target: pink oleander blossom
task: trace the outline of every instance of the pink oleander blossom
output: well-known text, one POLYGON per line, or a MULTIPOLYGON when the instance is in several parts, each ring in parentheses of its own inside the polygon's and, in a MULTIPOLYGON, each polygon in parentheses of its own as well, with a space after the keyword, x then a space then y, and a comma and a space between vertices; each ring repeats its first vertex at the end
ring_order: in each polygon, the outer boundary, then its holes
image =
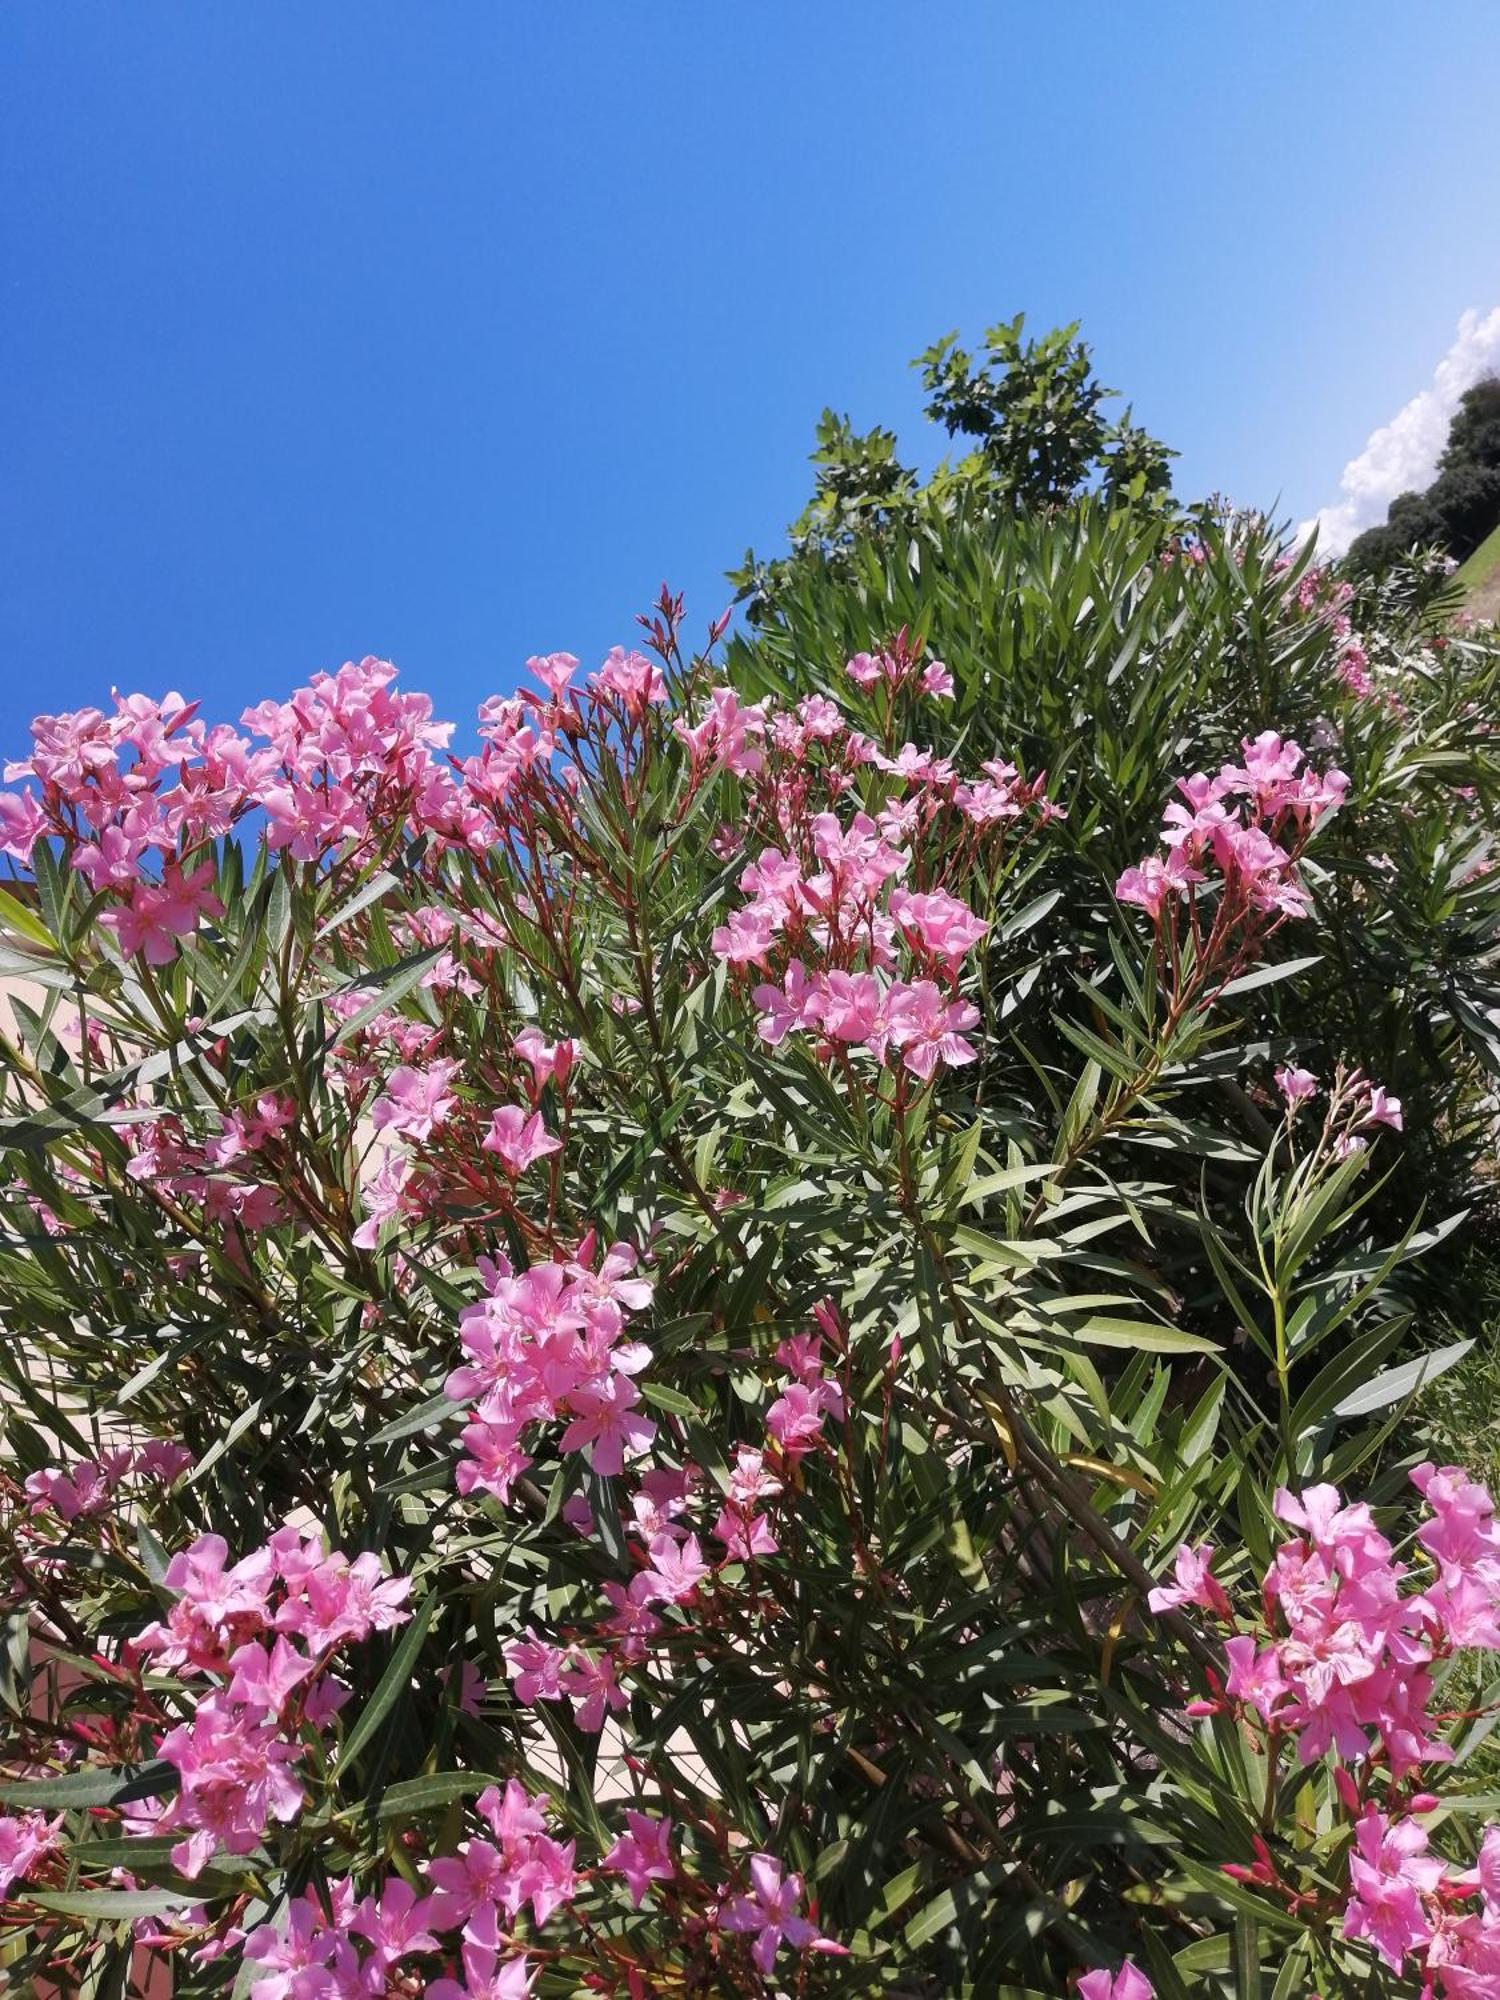
POLYGON ((752 1856, 749 1865, 749 1892, 731 1897, 722 1908, 719 1920, 722 1930, 741 1935, 754 1934, 751 1958, 762 1975, 770 1977, 783 1943, 795 1950, 847 1955, 847 1948, 823 1936, 812 1922, 800 1913, 803 1886, 800 1874, 783 1875, 781 1863, 772 1855, 759 1853, 752 1856))
POLYGON ((1275 1069, 1275 1080, 1288 1106, 1294 1109, 1316 1093, 1319 1087, 1318 1080, 1313 1072, 1294 1066, 1288 1065, 1275 1069))
POLYGON ((1148 1594, 1148 1608, 1155 1612, 1192 1605, 1206 1609, 1221 1617, 1231 1616, 1231 1606, 1223 1587, 1212 1574, 1211 1567, 1215 1551, 1209 1543, 1194 1549, 1185 1544, 1178 1549, 1175 1559, 1173 1584, 1155 1588, 1148 1594))
POLYGON ((1427 1835, 1412 1819, 1391 1822, 1373 1806, 1368 1806, 1355 1825, 1356 1844, 1349 1861, 1351 1897, 1345 1911, 1342 1930, 1349 1939, 1367 1939, 1392 1972, 1401 1975, 1408 1955, 1423 1948, 1433 1936, 1433 1923, 1425 1901, 1442 1881, 1444 1870, 1441 1860, 1427 1853, 1427 1835))
POLYGON ((387 1078, 384 1093, 375 1103, 370 1119, 376 1130, 390 1129, 417 1142, 426 1141, 451 1115, 459 1100, 451 1087, 460 1066, 456 1060, 438 1060, 424 1068, 402 1063, 387 1078))
POLYGON ((667 1817, 654 1817, 628 1808, 625 1813, 627 1832, 619 1837, 599 1865, 624 1876, 634 1906, 640 1908, 652 1882, 673 1880, 677 1869, 671 1851, 674 1823, 667 1817))
POLYGON ((23 1812, 19 1814, 0 1814, 0 1902, 6 1901, 15 1883, 34 1880, 46 1862, 61 1852, 64 1815, 49 1820, 41 1812, 23 1812))
POLYGON ((1078 2000, 1154 2000, 1155 1987, 1128 1958, 1114 1975, 1102 1969, 1083 1975, 1077 1985, 1078 2000))
POLYGON ((481 1143, 482 1150, 498 1157, 508 1176, 517 1177, 538 1160, 560 1152, 563 1142, 547 1133, 540 1111, 527 1112, 517 1106, 502 1106, 492 1114, 489 1130, 481 1143))

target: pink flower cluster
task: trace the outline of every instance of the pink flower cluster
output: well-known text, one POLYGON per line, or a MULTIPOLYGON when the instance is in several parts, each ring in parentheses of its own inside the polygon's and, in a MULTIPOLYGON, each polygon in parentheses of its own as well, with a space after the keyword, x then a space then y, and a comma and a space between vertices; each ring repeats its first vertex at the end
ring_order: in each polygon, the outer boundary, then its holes
POLYGON ((496 1916, 501 1913, 512 1922, 528 1903, 538 1927, 576 1896, 575 1842, 560 1843, 546 1832, 545 1798, 531 1796, 514 1778, 502 1790, 490 1785, 478 1798, 478 1809, 491 1838, 475 1837, 462 1841, 454 1855, 436 1857, 425 1868, 434 1891, 424 1917, 436 1930, 460 1929, 467 1941, 493 1951, 496 1916))
POLYGON ((502 1931, 528 1902, 539 1926, 576 1894, 572 1843, 561 1845, 545 1833, 544 1801, 511 1780, 503 1794, 489 1786, 477 1803, 492 1837, 461 1840, 455 1853, 427 1862, 428 1893, 422 1894, 398 1873, 387 1874, 378 1891, 357 1900, 354 1883, 346 1876, 326 1883, 326 1903, 314 1889, 291 1901, 283 1924, 262 1924, 244 1938, 244 1959, 258 1971, 249 1988, 251 2000, 366 2000, 373 1994, 422 1991, 441 2000, 524 2000, 535 1979, 526 1955, 502 1931), (438 1933, 457 1931, 463 1978, 442 1977, 415 1985, 413 1974, 399 1970, 409 1959, 447 1952, 438 1933))
MULTIPOLYGON (((780 1542, 765 1506, 786 1490, 778 1472, 790 1474, 820 1443, 825 1418, 843 1419, 844 1389, 825 1372, 822 1340, 842 1341, 835 1310, 825 1301, 814 1310, 818 1329, 781 1342, 776 1356, 789 1371, 766 1414, 767 1449, 741 1445, 722 1488, 720 1509, 710 1532, 725 1552, 716 1563, 705 1554, 702 1537, 683 1522, 707 1481, 697 1466, 654 1466, 645 1472, 631 1498, 630 1532, 639 1566, 627 1586, 611 1580, 602 1587, 611 1611, 600 1622, 593 1645, 576 1638, 558 1645, 531 1631, 506 1646, 506 1661, 515 1696, 523 1705, 568 1700, 578 1727, 592 1734, 602 1728, 607 1714, 628 1706, 618 1670, 642 1664, 665 1625, 656 1606, 693 1604, 718 1571, 777 1553, 780 1542)), ((586 1534, 593 1529, 588 1509, 567 1509, 568 1518, 586 1534)))
MULTIPOLYGON (((474 1107, 466 1104, 455 1086, 461 1065, 450 1058, 430 1059, 431 1032, 393 1019, 387 1025, 369 1024, 410 1059, 391 1068, 370 1113, 373 1127, 429 1152, 441 1142, 448 1147, 448 1162, 462 1175, 472 1166, 474 1107)), ((509 1181, 517 1180, 530 1166, 561 1151, 563 1142, 547 1131, 539 1104, 548 1084, 563 1092, 577 1057, 577 1044, 565 1038, 553 1043, 534 1027, 520 1031, 513 1043, 518 1085, 528 1105, 504 1104, 492 1110, 477 1149, 496 1160, 509 1181)), ((410 1152, 387 1147, 375 1168, 361 1182, 360 1195, 364 1216, 352 1239, 356 1247, 374 1251, 384 1225, 397 1215, 420 1216, 428 1207, 434 1179, 429 1169, 419 1169, 410 1152)), ((346 1085, 357 1092, 372 1082, 378 1066, 361 1059, 345 1071, 346 1085)))
POLYGON ((171 1853, 182 1874, 195 1877, 216 1853, 244 1854, 257 1847, 269 1822, 295 1819, 305 1796, 294 1771, 304 1754, 299 1732, 328 1722, 348 1693, 327 1669, 338 1649, 406 1621, 409 1579, 385 1579, 373 1553, 350 1558, 325 1549, 317 1529, 287 1525, 261 1548, 232 1565, 224 1539, 208 1534, 171 1559, 162 1582, 175 1596, 165 1619, 145 1628, 132 1643, 134 1653, 184 1677, 207 1675, 215 1684, 198 1698, 191 1718, 163 1736, 157 1753, 179 1772, 180 1788, 164 1807, 137 1809, 133 1831, 184 1834, 171 1853))
POLYGON ((202 850, 254 809, 265 813, 267 847, 294 862, 318 865, 340 850, 366 855, 407 832, 483 853, 501 837, 507 797, 515 781, 553 757, 559 741, 577 735, 589 710, 634 727, 647 706, 667 699, 661 667, 616 647, 583 691, 568 686, 578 662, 563 654, 527 662, 548 690, 485 704, 480 717, 484 748, 461 763, 446 754, 453 725, 434 721, 427 696, 397 692, 393 666, 371 657, 313 678, 285 702, 266 701, 243 713, 244 736, 227 724, 207 727, 181 695, 116 697, 112 716, 93 709, 35 719, 31 754, 4 767, 7 780, 31 780, 38 789, 0 793, 0 851, 28 867, 38 839, 60 839, 70 863, 107 902, 97 918, 125 955, 167 965, 204 921, 221 916, 213 863, 202 850))
POLYGON ((506 1259, 483 1262, 487 1295, 460 1315, 460 1339, 467 1358, 447 1379, 446 1393, 456 1401, 477 1404, 463 1430, 457 1483, 460 1493, 487 1492, 504 1504, 514 1483, 531 1462, 521 1443, 528 1425, 567 1418, 562 1449, 586 1452, 595 1472, 612 1476, 653 1437, 655 1425, 639 1411, 640 1396, 633 1380, 650 1361, 650 1349, 624 1338, 626 1316, 644 1310, 652 1298, 652 1283, 634 1275, 637 1254, 628 1245, 614 1244, 596 1264, 597 1245, 590 1233, 572 1259, 537 1263, 518 1275, 506 1259))
MULTIPOLYGON (((1491 2000, 1500 1990, 1500 1825, 1485 1829, 1476 1869, 1457 1870, 1443 1857, 1429 1851, 1428 1834, 1414 1816, 1388 1817, 1371 1802, 1359 1816, 1349 1860, 1350 1895, 1341 1926, 1347 1938, 1365 1940, 1394 1974, 1403 1974, 1409 1957, 1417 1958, 1425 1995, 1440 1994, 1447 2000, 1491 2000)), ((1438 1800, 1423 1796, 1411 1801, 1414 1810, 1436 1808, 1438 1800)))
POLYGON ((220 1115, 218 1129, 202 1140, 191 1135, 176 1114, 147 1119, 123 1129, 132 1153, 125 1172, 132 1181, 151 1185, 174 1197, 199 1204, 208 1219, 254 1231, 277 1225, 287 1212, 273 1143, 295 1122, 295 1108, 289 1099, 267 1092, 248 1107, 236 1107, 220 1115))
POLYGON ((34 1879, 52 1859, 61 1853, 64 1816, 60 1814, 49 1820, 41 1812, 24 1812, 14 1815, 0 1813, 0 1904, 7 1899, 16 1883, 34 1879))
POLYGON ((1375 693, 1375 685, 1369 670, 1369 659, 1364 647, 1352 640, 1344 646, 1335 663, 1335 675, 1347 690, 1358 699, 1370 699, 1375 693))
POLYGON ((817 951, 823 966, 811 972, 801 956, 792 957, 778 983, 764 982, 754 989, 760 1035, 774 1047, 795 1031, 812 1033, 824 1047, 862 1047, 880 1061, 895 1050, 908 1071, 929 1082, 941 1061, 953 1065, 975 1061, 978 1052, 964 1035, 979 1022, 978 1008, 952 994, 963 958, 990 928, 958 899, 939 889, 917 894, 898 887, 885 899, 886 885, 907 871, 910 856, 890 842, 871 816, 859 811, 845 827, 831 811, 815 815, 809 829, 814 862, 810 867, 785 852, 767 848, 741 875, 741 885, 753 898, 713 934, 713 950, 731 966, 766 965, 777 948, 797 944, 817 951), (918 977, 889 979, 903 946, 918 977))
MULTIPOLYGON (((1417 1537, 1438 1564, 1438 1579, 1419 1590, 1404 1588, 1409 1573, 1363 1503, 1346 1505, 1332 1485, 1313 1486, 1297 1497, 1283 1489, 1276 1498, 1277 1515, 1304 1533, 1280 1547, 1262 1585, 1269 1644, 1239 1632, 1226 1641, 1228 1702, 1247 1707, 1276 1732, 1293 1736, 1301 1762, 1312 1763, 1332 1748, 1346 1761, 1376 1756, 1400 1780, 1425 1762, 1447 1760, 1452 1752, 1429 1732, 1434 1662, 1456 1648, 1500 1649, 1500 1532, 1487 1491, 1454 1468, 1422 1466, 1411 1475, 1432 1511, 1417 1537)), ((1212 1550, 1182 1550, 1177 1557, 1176 1583, 1152 1592, 1152 1609, 1193 1603, 1226 1618, 1228 1602, 1210 1567, 1212 1550)))
MULTIPOLYGON (((1340 1161, 1366 1149, 1372 1129, 1381 1125, 1400 1132, 1404 1124, 1401 1100, 1366 1077, 1361 1070, 1346 1071, 1340 1068, 1329 1088, 1326 1111, 1318 1144, 1340 1161)), ((1292 1064, 1277 1068, 1274 1078, 1286 1104, 1286 1127, 1291 1131, 1302 1107, 1318 1094, 1321 1086, 1315 1073, 1292 1064)))
POLYGON ((953 675, 940 659, 923 660, 924 647, 920 639, 910 640, 903 629, 888 648, 873 653, 861 651, 850 658, 845 669, 848 678, 864 690, 880 687, 892 692, 913 685, 919 693, 935 699, 952 699, 955 691, 953 675))
POLYGON ((980 1014, 958 991, 965 961, 988 934, 990 925, 946 885, 946 878, 1000 866, 998 835, 1031 812, 1039 822, 1060 815, 1045 797, 1044 778, 1024 782, 1013 764, 991 759, 973 783, 960 778, 951 760, 898 736, 896 696, 904 689, 945 698, 953 693, 952 675, 903 632, 880 652, 855 654, 847 670, 856 687, 879 692, 882 734, 875 739, 849 727, 836 702, 810 695, 793 711, 743 707, 730 689, 710 689, 710 710, 700 723, 677 731, 692 746, 694 785, 716 769, 730 768, 747 782, 744 827, 723 827, 713 843, 718 854, 749 853, 738 882, 746 897, 713 932, 711 949, 736 974, 763 973, 752 989, 762 1038, 773 1046, 804 1033, 830 1061, 858 1050, 928 1084, 940 1068, 977 1061, 978 1050, 968 1037, 980 1014), (929 850, 945 856, 935 879, 921 879, 912 856, 929 850))
MULTIPOLYGON (((1329 1484, 1277 1495, 1277 1514, 1302 1533, 1280 1547, 1262 1585, 1266 1642, 1237 1631, 1224 1642, 1229 1668, 1221 1696, 1191 1705, 1200 1716, 1224 1707, 1259 1718, 1272 1743, 1290 1736, 1303 1765, 1334 1753, 1339 1794, 1355 1818, 1344 1936, 1367 1942, 1397 1975, 1413 1953, 1420 1958, 1425 1992, 1471 2000, 1500 1993, 1500 1826, 1486 1829, 1477 1872, 1459 1872, 1431 1852, 1419 1819, 1440 1801, 1410 1787, 1422 1766, 1451 1761, 1453 1750, 1433 1730, 1434 1667, 1457 1649, 1500 1652, 1500 1527, 1489 1491, 1458 1468, 1423 1464, 1410 1475, 1428 1510, 1415 1536, 1430 1564, 1430 1577, 1417 1588, 1364 1503, 1347 1504, 1329 1484), (1382 1811, 1370 1793, 1378 1770, 1385 1772, 1395 1809, 1382 1811)), ((1178 1553, 1175 1582, 1150 1594, 1152 1609, 1194 1604, 1229 1622, 1228 1598, 1211 1571, 1211 1548, 1178 1553)), ((1295 1899, 1296 1890, 1279 1879, 1268 1850, 1259 1843, 1256 1863, 1230 1873, 1295 1899)))
POLYGON ((165 965, 204 919, 220 915, 211 861, 193 866, 191 856, 256 806, 268 815, 267 844, 299 861, 316 861, 344 842, 360 844, 407 820, 458 838, 465 832, 461 797, 451 770, 433 754, 447 744, 450 727, 433 722, 427 697, 393 692, 394 668, 368 658, 316 677, 286 703, 265 702, 242 717, 250 737, 225 724, 207 728, 179 695, 116 697, 113 716, 90 709, 34 722, 32 755, 6 766, 6 777, 34 779, 41 793, 0 794, 0 828, 6 851, 26 866, 38 837, 63 837, 92 890, 115 898, 99 917, 127 954, 165 965), (254 748, 251 737, 266 738, 270 748, 254 748))
POLYGON ((689 748, 694 779, 722 770, 746 777, 764 767, 764 754, 757 744, 766 734, 767 720, 764 704, 742 704, 733 688, 717 685, 710 690, 708 711, 696 725, 680 719, 673 724, 675 734, 689 748))
POLYGON ((1171 898, 1192 898, 1214 869, 1218 873, 1222 908, 1235 923, 1249 916, 1273 921, 1306 915, 1309 905, 1295 863, 1312 829, 1325 814, 1343 802, 1349 779, 1337 768, 1320 775, 1305 766, 1301 747, 1269 731, 1243 743, 1243 763, 1223 766, 1216 778, 1198 774, 1176 781, 1180 799, 1167 806, 1163 827, 1164 855, 1152 855, 1122 873, 1115 890, 1120 901, 1139 905, 1158 923, 1171 898))
MULTIPOLYGON (((1298 581, 1295 591, 1295 602, 1302 611, 1311 614, 1321 623, 1327 626, 1335 639, 1341 641, 1348 637, 1351 625, 1348 609, 1354 595, 1353 585, 1346 580, 1336 578, 1328 567, 1315 564, 1309 566, 1298 581)), ((1291 568, 1290 556, 1278 560, 1277 569, 1291 568)))
POLYGON ((67 1523, 106 1512, 121 1484, 130 1476, 161 1485, 170 1485, 192 1464, 192 1454, 183 1447, 163 1440, 149 1440, 144 1444, 107 1451, 97 1460, 76 1461, 66 1468, 44 1468, 27 1476, 24 1485, 32 1515, 52 1514, 67 1523))

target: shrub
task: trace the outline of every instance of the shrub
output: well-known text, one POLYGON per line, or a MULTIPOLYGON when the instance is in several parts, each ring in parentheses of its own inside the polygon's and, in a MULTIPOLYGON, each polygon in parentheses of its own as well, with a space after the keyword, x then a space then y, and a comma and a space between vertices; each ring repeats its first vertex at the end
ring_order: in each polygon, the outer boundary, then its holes
MULTIPOLYGON (((1333 820, 1306 873, 1315 916, 1297 983, 1264 988, 1246 1016, 1272 1062, 1294 1054, 1325 1071, 1343 1055, 1385 1080, 1411 1108, 1407 1145, 1382 1212, 1389 1229, 1427 1197, 1444 1210, 1482 1206, 1494 1135, 1489 1099, 1500 1064, 1500 877, 1492 868, 1497 765, 1492 723, 1500 693, 1500 653, 1491 640, 1452 629, 1453 599, 1433 579, 1407 573, 1358 592, 1302 559, 1292 565, 1264 525, 1206 514, 1174 521, 1086 502, 1047 517, 1002 518, 932 509, 925 537, 898 551, 866 542, 854 575, 845 566, 804 562, 782 577, 753 632, 734 642, 729 668, 736 683, 764 695, 836 678, 840 663, 879 633, 919 632, 955 678, 954 732, 974 760, 999 755, 1048 774, 1048 789, 1068 813, 1052 830, 1048 857, 1060 893, 1042 940, 1025 1018, 1029 1046, 1065 1061, 1051 1018, 1107 962, 1117 876, 1144 847, 1178 772, 1219 768, 1246 734, 1278 729, 1351 774, 1353 808, 1333 820)), ((1221 1082, 1214 1111, 1252 1145, 1264 1136, 1254 1106, 1221 1082)))
POLYGON ((1451 1218, 1395 1211, 1406 1079, 1451 1179, 1466 1174, 1495 911, 1484 838, 1461 786, 1493 800, 1493 758, 1472 725, 1496 662, 1469 640, 1341 630, 1328 581, 1279 564, 1264 534, 1227 523, 1188 541, 1089 504, 1043 524, 991 524, 950 576, 871 566, 867 584, 789 602, 724 674, 683 646, 681 606, 663 595, 643 653, 531 661, 532 688, 481 710, 479 751, 454 759, 427 702, 369 659, 213 728, 176 695, 40 721, 0 827, 27 879, 0 902, 15 1029, 5 1048, 4 1324, 7 1769, 0 1846, 12 1976, 118 1993, 165 1965, 177 1993, 1042 1993, 1378 1992, 1419 1960, 1452 1992, 1492 1939, 1492 1836, 1418 1787, 1490 1722, 1442 1713, 1452 1661, 1500 1648, 1489 1498, 1450 1472, 1423 1472, 1425 1568, 1398 1567, 1412 1394, 1468 1348, 1404 1348, 1415 1273, 1451 1218), (1381 1020, 1385 960, 1413 965, 1381 1020), (1388 878, 1435 900, 1397 909, 1388 878))

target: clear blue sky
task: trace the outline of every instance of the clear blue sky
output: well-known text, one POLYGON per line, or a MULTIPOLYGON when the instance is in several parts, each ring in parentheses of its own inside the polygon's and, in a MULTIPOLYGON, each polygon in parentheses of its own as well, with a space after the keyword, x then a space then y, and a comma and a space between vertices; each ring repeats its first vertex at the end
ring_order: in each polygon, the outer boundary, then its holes
POLYGON ((201 694, 215 718, 369 650, 387 655, 461 722, 538 648, 599 653, 666 576, 704 620, 728 600, 720 572, 751 543, 770 548, 807 493, 812 423, 826 402, 920 440, 911 355, 950 326, 970 334, 1022 307, 1036 326, 1081 317, 1101 371, 1182 454, 1178 485, 1305 513, 1334 495, 1343 461, 1428 378, 1462 308, 1500 301, 1500 18, 1494 1, 1322 0, 1317 6, 1041 4, 502 4, 502 0, 321 0, 317 7, 176 0, 141 6, 5 0, 0 28, 0 749, 19 747, 32 712, 107 700, 109 686, 201 694))

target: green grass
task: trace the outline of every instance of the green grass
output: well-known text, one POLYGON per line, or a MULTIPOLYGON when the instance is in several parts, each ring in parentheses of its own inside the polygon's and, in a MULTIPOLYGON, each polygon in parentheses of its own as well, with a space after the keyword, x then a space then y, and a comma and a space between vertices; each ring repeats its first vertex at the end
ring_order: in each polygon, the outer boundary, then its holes
POLYGON ((1497 525, 1483 543, 1469 556, 1456 573, 1454 581, 1466 590, 1472 592, 1486 582, 1500 570, 1500 525, 1497 525))

